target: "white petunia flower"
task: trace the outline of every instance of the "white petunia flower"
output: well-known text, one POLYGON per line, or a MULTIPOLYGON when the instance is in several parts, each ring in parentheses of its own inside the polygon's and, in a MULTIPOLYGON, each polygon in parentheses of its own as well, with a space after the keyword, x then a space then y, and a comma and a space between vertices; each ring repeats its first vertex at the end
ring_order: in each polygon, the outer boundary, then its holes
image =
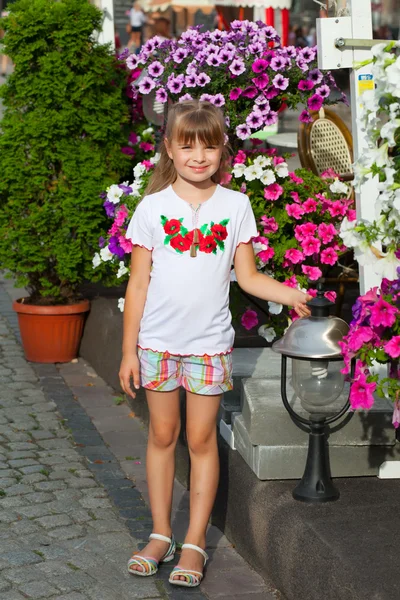
POLYGON ((284 178, 288 177, 289 173, 288 166, 286 162, 284 162, 275 166, 275 170, 278 176, 282 178, 284 178))
POLYGON ((107 189, 107 200, 113 203, 114 204, 118 204, 123 193, 122 189, 118 186, 118 185, 114 184, 107 189))
POLYGON ((118 307, 121 312, 124 312, 125 299, 124 298, 120 298, 118 301, 118 307))
POLYGON ((151 134, 155 131, 154 130, 152 127, 148 127, 147 129, 142 132, 142 135, 151 134))
POLYGON ((153 164, 157 164, 159 162, 161 155, 160 153, 156 153, 154 156, 149 159, 149 161, 153 164))
POLYGON ((98 267, 101 263, 101 258, 99 253, 95 253, 95 254, 92 261, 93 267, 94 268, 98 267))
POLYGON ((337 177, 334 182, 330 185, 330 191, 335 194, 347 194, 349 189, 347 185, 339 180, 337 177))
POLYGON ((395 147, 396 143, 394 135, 396 131, 400 128, 400 119, 392 119, 386 123, 381 129, 381 137, 387 140, 389 147, 395 147))
POLYGON ((271 165, 272 161, 273 160, 269 157, 261 155, 258 155, 254 161, 254 164, 258 166, 263 168, 267 166, 271 165))
POLYGON ((146 172, 146 168, 143 164, 139 163, 133 168, 133 172, 135 179, 139 178, 146 172))
POLYGON ((111 253, 108 247, 108 245, 100 250, 100 256, 102 260, 102 261, 106 262, 112 259, 114 255, 111 253))
POLYGON ((268 305, 269 311, 271 314, 278 315, 282 312, 283 308, 283 306, 282 304, 269 301, 268 300, 268 305))
POLYGON ((263 173, 263 171, 261 167, 257 165, 253 164, 254 165, 250 165, 245 169, 244 174, 246 181, 252 181, 256 179, 260 179, 263 173))
POLYGON ((339 235, 343 241, 344 245, 348 247, 348 248, 352 248, 357 247, 361 240, 360 235, 354 230, 357 225, 357 221, 349 221, 346 216, 341 223, 339 235))
POLYGON ((400 267, 400 260, 396 258, 394 252, 389 252, 382 258, 377 260, 377 261, 374 265, 374 271, 383 278, 386 278, 390 280, 397 280, 397 268, 400 267))
POLYGON ((239 163, 234 165, 232 172, 235 178, 239 178, 243 176, 245 172, 246 168, 246 165, 242 163, 239 163))
POLYGON ((276 337, 276 333, 273 327, 269 327, 266 325, 262 325, 258 330, 258 335, 265 338, 267 342, 272 342, 276 337))
POLYGON ((127 273, 128 273, 128 269, 125 265, 123 261, 120 261, 119 264, 119 268, 117 274, 117 278, 120 278, 127 273))
POLYGON ((265 169, 267 170, 263 171, 261 178, 260 176, 260 181, 265 185, 269 185, 275 182, 276 178, 274 172, 270 169, 265 169))

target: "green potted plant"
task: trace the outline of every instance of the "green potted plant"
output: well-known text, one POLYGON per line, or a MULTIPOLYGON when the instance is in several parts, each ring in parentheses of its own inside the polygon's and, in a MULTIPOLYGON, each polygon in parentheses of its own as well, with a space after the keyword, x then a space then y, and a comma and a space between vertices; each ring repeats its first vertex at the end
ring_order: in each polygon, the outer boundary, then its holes
POLYGON ((129 172, 129 158, 120 151, 126 141, 129 113, 125 90, 126 76, 108 46, 98 44, 93 33, 101 29, 102 13, 86 0, 16 0, 8 17, 2 20, 0 28, 6 30, 2 49, 14 62, 14 72, 0 89, 4 107, 0 138, 0 267, 16 280, 16 285, 28 288, 29 297, 14 302, 14 308, 18 313, 23 343, 27 359, 38 362, 65 362, 76 356, 89 302, 79 295, 79 284, 93 279, 92 260, 94 249, 98 244, 98 233, 105 225, 99 194, 103 189, 129 172))

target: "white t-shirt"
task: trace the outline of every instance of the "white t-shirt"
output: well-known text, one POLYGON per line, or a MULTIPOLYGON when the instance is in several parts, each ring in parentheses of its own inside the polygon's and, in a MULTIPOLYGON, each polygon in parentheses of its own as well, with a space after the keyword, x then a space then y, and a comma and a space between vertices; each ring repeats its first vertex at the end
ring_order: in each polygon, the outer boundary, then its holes
POLYGON ((144 13, 140 10, 136 10, 132 8, 130 11, 130 23, 132 27, 142 27, 146 21, 146 17, 144 13))
POLYGON ((163 191, 147 196, 139 203, 128 227, 126 236, 134 244, 152 250, 152 264, 151 277, 137 344, 144 349, 181 355, 212 355, 229 353, 233 347, 234 337, 229 306, 230 271, 237 246, 241 243, 249 243, 257 234, 256 222, 248 197, 241 193, 218 186, 210 199, 200 205, 197 210, 175 193, 171 185, 163 191), (195 228, 197 231, 197 256, 192 258, 190 250, 195 228))

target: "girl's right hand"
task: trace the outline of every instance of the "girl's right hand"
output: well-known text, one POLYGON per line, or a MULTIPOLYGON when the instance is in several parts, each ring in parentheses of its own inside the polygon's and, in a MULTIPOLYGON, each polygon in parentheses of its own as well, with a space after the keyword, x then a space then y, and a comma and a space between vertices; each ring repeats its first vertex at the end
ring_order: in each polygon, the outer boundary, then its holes
POLYGON ((140 383, 139 368, 140 370, 139 360, 136 353, 131 355, 123 356, 119 372, 119 376, 120 384, 122 388, 125 393, 133 398, 136 398, 136 393, 132 390, 131 383, 131 378, 133 381, 134 389, 138 390, 140 387, 140 383))

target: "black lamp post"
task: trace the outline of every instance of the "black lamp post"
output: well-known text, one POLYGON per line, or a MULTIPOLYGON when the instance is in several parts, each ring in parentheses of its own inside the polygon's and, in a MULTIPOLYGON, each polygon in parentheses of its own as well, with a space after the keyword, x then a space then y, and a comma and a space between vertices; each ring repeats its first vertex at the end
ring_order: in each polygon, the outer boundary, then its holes
POLYGON ((308 303, 312 316, 298 320, 291 324, 283 338, 273 344, 272 349, 282 355, 281 376, 281 393, 284 405, 297 426, 309 432, 309 442, 306 466, 302 479, 293 492, 293 498, 304 502, 317 503, 338 500, 340 493, 332 482, 327 442, 326 427, 339 419, 348 411, 349 405, 348 399, 343 407, 335 411, 330 408, 340 396, 344 387, 344 377, 340 370, 345 366, 338 343, 349 330, 347 323, 338 317, 330 316, 330 308, 334 304, 326 299, 321 285, 316 296, 308 303), (300 399, 302 407, 310 414, 308 419, 298 414, 291 405, 287 397, 287 358, 292 359, 292 383, 296 396, 300 399))

